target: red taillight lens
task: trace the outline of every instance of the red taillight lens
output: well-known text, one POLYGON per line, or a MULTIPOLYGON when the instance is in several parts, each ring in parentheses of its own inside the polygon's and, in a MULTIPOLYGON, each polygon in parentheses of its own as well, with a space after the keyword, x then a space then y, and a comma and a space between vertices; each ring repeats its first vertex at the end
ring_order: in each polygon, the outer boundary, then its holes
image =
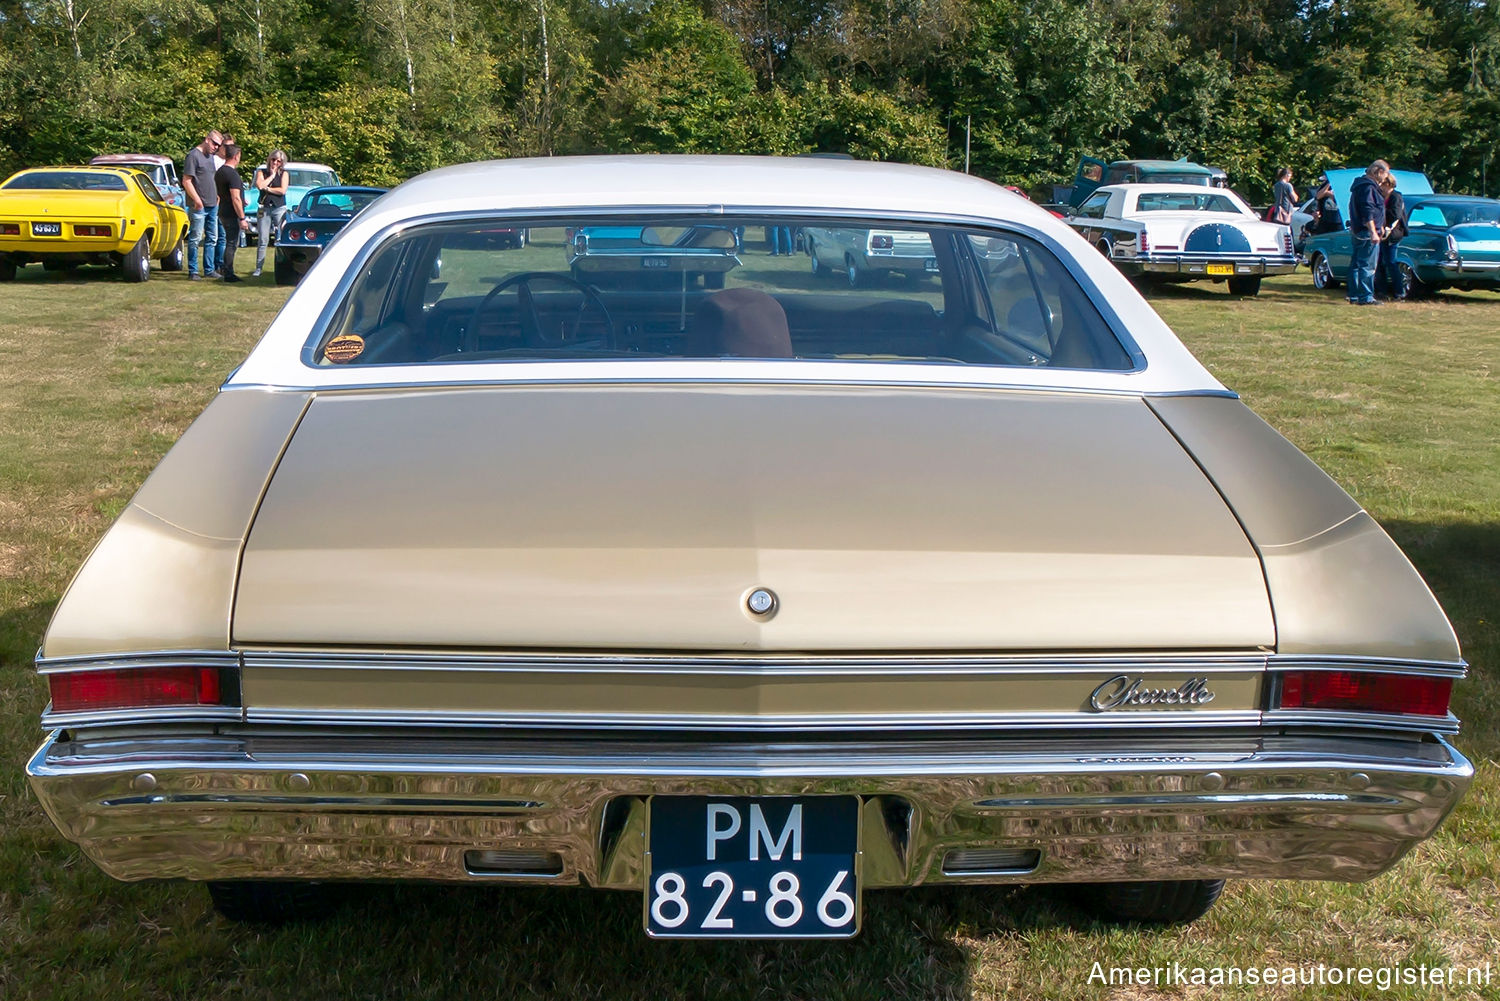
POLYGON ((20 228, 19 224, 0 224, 0 235, 20 235, 20 228))
POLYGON ((1281 675, 1280 708, 1330 710, 1435 716, 1447 716, 1451 696, 1452 678, 1447 678, 1364 672, 1332 671, 1296 671, 1281 675))
POLYGON ((181 706, 215 706, 227 704, 224 697, 231 686, 223 685, 220 668, 187 666, 65 672, 48 675, 53 711, 58 713, 118 709, 181 706))
POLYGON ((110 236, 110 228, 106 226, 82 225, 75 225, 74 230, 75 234, 81 236, 107 237, 110 236))
POLYGON ((1147 233, 1143 230, 1139 235, 1139 243, 1138 252, 1142 255, 1147 255, 1150 251, 1150 245, 1147 233))
POLYGON ((870 245, 871 249, 893 249, 893 237, 886 235, 873 235, 870 239, 870 245))
POLYGON ((1294 244, 1293 237, 1289 229, 1283 236, 1283 244, 1284 252, 1288 254, 1292 254, 1294 249, 1294 244))

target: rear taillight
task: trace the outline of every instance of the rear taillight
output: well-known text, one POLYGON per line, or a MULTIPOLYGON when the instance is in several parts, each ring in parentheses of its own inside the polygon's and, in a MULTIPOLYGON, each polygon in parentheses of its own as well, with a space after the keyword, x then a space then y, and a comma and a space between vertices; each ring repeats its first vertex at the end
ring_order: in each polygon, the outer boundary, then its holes
POLYGON ((238 704, 237 675, 225 676, 222 668, 194 666, 154 667, 60 672, 48 675, 53 713, 64 713, 143 708, 222 706, 238 704))
POLYGON ((19 224, 0 224, 0 235, 20 235, 20 228, 19 224))
POLYGON ((79 236, 107 237, 110 236, 111 231, 108 226, 82 225, 74 225, 74 233, 79 236))
POLYGON ((1150 245, 1147 234, 1144 230, 1139 234, 1138 253, 1143 256, 1149 254, 1150 250, 1150 245))
POLYGON ((1279 709, 1323 710, 1430 716, 1448 715, 1453 678, 1352 671, 1293 671, 1280 674, 1279 709))
POLYGON ((1294 245, 1292 234, 1289 228, 1283 234, 1282 244, 1284 252, 1289 255, 1293 253, 1294 245))
POLYGON ((893 248, 893 237, 889 235, 872 235, 870 238, 870 247, 874 250, 888 250, 893 248))

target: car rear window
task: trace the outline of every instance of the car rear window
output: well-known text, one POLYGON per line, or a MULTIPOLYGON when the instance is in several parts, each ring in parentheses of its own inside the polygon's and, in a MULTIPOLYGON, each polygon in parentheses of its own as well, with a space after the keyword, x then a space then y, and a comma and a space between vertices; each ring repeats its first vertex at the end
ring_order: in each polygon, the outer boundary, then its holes
POLYGON ((1224 194, 1172 192, 1142 192, 1137 197, 1136 211, 1141 212, 1168 211, 1193 211, 1237 214, 1242 214, 1242 210, 1234 200, 1224 194))
POLYGON ((313 353, 317 365, 431 364, 549 360, 726 358, 805 359, 1129 370, 1132 360, 1074 276, 1050 250, 1026 236, 950 226, 844 220, 717 216, 710 218, 576 218, 539 225, 503 220, 427 226, 395 236, 368 257, 313 353))
POLYGON ((287 172, 289 186, 302 187, 314 187, 339 184, 338 178, 330 171, 299 168, 289 168, 287 172))
POLYGON ((48 171, 26 171, 5 182, 4 187, 8 189, 37 190, 89 190, 126 191, 127 187, 124 178, 118 174, 83 171, 52 170, 48 171))

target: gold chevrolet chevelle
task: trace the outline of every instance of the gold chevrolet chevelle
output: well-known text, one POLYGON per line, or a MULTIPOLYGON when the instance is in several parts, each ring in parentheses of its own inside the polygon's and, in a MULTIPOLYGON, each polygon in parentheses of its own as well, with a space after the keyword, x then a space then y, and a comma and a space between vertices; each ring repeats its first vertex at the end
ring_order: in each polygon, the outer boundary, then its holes
POLYGON ((1212 906, 1226 878, 1371 879, 1432 833, 1469 784, 1473 768, 1451 745, 1450 689, 1465 669, 1452 629, 1420 576, 1367 512, 1200 366, 1117 270, 1050 215, 992 184, 940 170, 832 160, 654 156, 476 162, 407 181, 355 218, 327 248, 248 358, 162 462, 80 570, 54 614, 37 663, 50 685, 46 740, 27 767, 35 791, 59 829, 112 877, 203 880, 227 917, 276 921, 314 913, 328 881, 385 880, 581 885, 640 893, 644 932, 659 937, 841 937, 857 933, 866 890, 941 884, 1078 883, 1107 918, 1188 922, 1212 906), (816 277, 803 232, 873 230, 870 251, 929 248, 855 288, 816 277))

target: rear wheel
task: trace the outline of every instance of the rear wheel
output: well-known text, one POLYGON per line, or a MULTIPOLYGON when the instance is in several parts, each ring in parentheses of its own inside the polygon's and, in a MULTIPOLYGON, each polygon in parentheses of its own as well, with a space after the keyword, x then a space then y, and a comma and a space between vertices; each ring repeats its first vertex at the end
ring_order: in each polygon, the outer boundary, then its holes
POLYGON ((316 920, 327 916, 332 911, 332 897, 327 887, 317 883, 254 881, 208 882, 207 887, 215 910, 226 919, 242 923, 277 924, 316 920))
POLYGON ((809 238, 807 242, 807 251, 809 255, 812 273, 818 277, 827 277, 831 271, 830 267, 819 256, 816 244, 809 238))
POLYGON ((848 284, 851 287, 858 287, 864 282, 864 274, 851 254, 845 254, 845 262, 848 284))
POLYGON ((1405 289, 1405 297, 1409 299, 1420 299, 1429 297, 1434 294, 1435 290, 1432 286, 1418 278, 1414 270, 1405 262, 1400 262, 1398 266, 1401 272, 1405 289))
POLYGON ((1086 888, 1090 906, 1106 921, 1152 924, 1183 924, 1191 922, 1205 914, 1219 898, 1224 886, 1224 880, 1186 880, 1096 884, 1086 888))
POLYGON ((1262 276, 1240 278, 1230 278, 1227 283, 1230 294, 1244 296, 1256 296, 1261 289, 1262 276))
POLYGON ((1339 284, 1333 276, 1330 265, 1326 257, 1320 253, 1315 253, 1311 262, 1312 281, 1315 288, 1322 290, 1336 288, 1339 284))
POLYGON ((151 267, 151 259, 149 255, 149 245, 147 237, 143 236, 130 251, 123 255, 120 264, 121 279, 128 283, 134 283, 143 282, 149 279, 151 267))
POLYGON ((183 270, 184 260, 184 248, 183 243, 180 239, 170 252, 161 258, 159 264, 162 271, 167 272, 175 272, 183 270))

